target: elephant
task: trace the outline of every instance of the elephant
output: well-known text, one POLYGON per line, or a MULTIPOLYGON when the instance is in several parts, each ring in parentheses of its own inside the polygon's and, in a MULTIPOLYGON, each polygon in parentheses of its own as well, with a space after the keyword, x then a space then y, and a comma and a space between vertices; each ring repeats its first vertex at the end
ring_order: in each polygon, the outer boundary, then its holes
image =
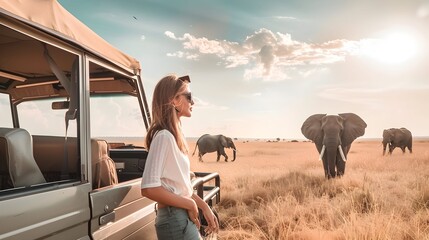
POLYGON ((223 155, 225 159, 225 163, 226 162, 228 161, 228 157, 224 150, 225 146, 227 148, 232 148, 233 150, 233 157, 232 161, 235 161, 236 157, 236 148, 232 139, 223 135, 217 135, 203 134, 197 141, 194 151, 192 155, 194 155, 197 147, 198 145, 199 152, 198 154, 200 163, 201 162, 203 162, 202 157, 205 153, 207 153, 217 151, 217 161, 221 160, 220 159, 220 156, 223 155))
POLYGON ((315 114, 307 118, 300 129, 304 136, 314 142, 319 153, 319 160, 323 160, 323 165, 326 179, 335 178, 336 176, 341 177, 345 172, 345 167, 347 159, 347 155, 350 149, 352 143, 356 138, 364 135, 367 125, 364 120, 354 113, 344 113, 336 115, 315 114))
POLYGON ((412 135, 410 131, 408 129, 404 128, 391 128, 389 129, 385 129, 383 132, 383 155, 385 155, 386 150, 386 146, 389 145, 389 155, 391 155, 394 149, 397 147, 401 148, 403 153, 405 153, 405 149, 408 148, 409 152, 412 153, 412 135))

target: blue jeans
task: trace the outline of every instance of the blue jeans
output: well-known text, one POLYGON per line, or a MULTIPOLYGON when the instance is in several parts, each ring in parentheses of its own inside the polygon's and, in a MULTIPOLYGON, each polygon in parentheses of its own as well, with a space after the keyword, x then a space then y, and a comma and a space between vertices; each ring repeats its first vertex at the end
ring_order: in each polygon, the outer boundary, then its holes
POLYGON ((198 240, 202 239, 196 226, 193 222, 189 219, 187 211, 183 209, 174 207, 166 207, 158 209, 157 218, 156 216, 155 224, 158 240, 198 240))

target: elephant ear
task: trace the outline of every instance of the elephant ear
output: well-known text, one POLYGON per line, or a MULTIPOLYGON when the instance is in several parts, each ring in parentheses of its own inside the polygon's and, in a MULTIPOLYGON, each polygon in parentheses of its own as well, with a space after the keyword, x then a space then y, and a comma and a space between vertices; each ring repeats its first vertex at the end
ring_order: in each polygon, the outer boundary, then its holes
POLYGON ((224 147, 228 147, 228 143, 226 137, 222 135, 219 136, 219 141, 222 146, 224 147))
POLYGON ((301 128, 301 131, 303 135, 307 138, 311 140, 317 145, 322 145, 323 140, 322 129, 322 118, 326 116, 326 114, 314 114, 306 119, 303 124, 301 128))
POLYGON ((389 133, 387 129, 384 129, 383 132, 383 137, 387 136, 389 133))
POLYGON ((407 129, 402 127, 402 128, 399 129, 401 133, 406 134, 406 133, 408 130, 407 129))
POLYGON ((386 141, 386 142, 390 140, 391 135, 390 131, 392 130, 388 129, 384 129, 383 132, 383 142, 386 141))
POLYGON ((342 138, 342 142, 343 146, 348 146, 357 138, 364 135, 367 125, 364 120, 357 115, 353 113, 343 113, 338 115, 344 118, 344 128, 342 138))

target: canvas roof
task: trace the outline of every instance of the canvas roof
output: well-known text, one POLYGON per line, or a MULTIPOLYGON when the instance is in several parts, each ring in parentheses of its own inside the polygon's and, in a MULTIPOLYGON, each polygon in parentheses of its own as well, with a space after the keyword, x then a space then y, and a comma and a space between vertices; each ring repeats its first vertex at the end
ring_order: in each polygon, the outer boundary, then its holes
POLYGON ((43 30, 48 33, 59 37, 90 52, 95 55, 102 57, 115 64, 132 71, 137 74, 140 72, 140 64, 137 60, 115 48, 72 15, 66 10, 55 0, 39 0, 35 1, 25 0, 20 1, 14 0, 0 0, 0 12, 19 20, 25 23, 36 27, 43 30))

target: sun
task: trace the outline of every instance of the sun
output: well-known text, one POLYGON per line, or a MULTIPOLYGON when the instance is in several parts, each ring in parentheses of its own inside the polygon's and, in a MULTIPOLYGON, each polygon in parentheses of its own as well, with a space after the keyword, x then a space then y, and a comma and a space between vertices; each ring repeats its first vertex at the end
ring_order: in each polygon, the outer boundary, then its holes
POLYGON ((416 55, 418 49, 417 45, 417 41, 410 34, 403 32, 395 32, 387 35, 383 38, 367 40, 362 49, 364 53, 370 57, 375 59, 383 63, 390 64, 397 64, 405 62, 411 58, 416 55))

